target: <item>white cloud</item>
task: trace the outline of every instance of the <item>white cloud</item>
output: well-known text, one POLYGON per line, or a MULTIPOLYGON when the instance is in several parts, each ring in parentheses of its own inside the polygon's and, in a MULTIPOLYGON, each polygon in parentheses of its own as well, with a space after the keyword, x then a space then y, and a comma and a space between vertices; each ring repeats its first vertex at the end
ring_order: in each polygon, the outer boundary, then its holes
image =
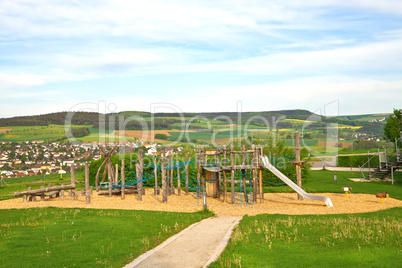
POLYGON ((17 75, 5 74, 1 74, 0 72, 0 83, 2 87, 7 88, 11 86, 33 86, 45 84, 48 79, 48 76, 31 74, 23 74, 17 75))

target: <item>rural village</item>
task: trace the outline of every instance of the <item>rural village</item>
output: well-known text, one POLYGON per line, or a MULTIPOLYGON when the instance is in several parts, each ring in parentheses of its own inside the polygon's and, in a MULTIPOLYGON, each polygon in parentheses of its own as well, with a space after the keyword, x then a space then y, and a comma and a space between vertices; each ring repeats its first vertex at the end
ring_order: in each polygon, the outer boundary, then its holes
MULTIPOLYGON (((60 143, 56 142, 46 143, 44 141, 14 142, 0 141, 0 172, 2 178, 11 178, 37 175, 60 174, 69 173, 72 163, 78 169, 83 166, 86 161, 97 160, 101 158, 100 148, 104 148, 117 147, 126 153, 133 153, 137 148, 142 147, 145 151, 147 155, 154 155, 158 153, 157 148, 162 146, 156 143, 138 142, 129 141, 121 142, 87 142, 72 144, 68 142, 64 142, 60 143)), ((164 149, 170 153, 175 153, 174 147, 168 147, 164 149)), ((181 147, 177 147, 176 151, 180 152, 181 147)))

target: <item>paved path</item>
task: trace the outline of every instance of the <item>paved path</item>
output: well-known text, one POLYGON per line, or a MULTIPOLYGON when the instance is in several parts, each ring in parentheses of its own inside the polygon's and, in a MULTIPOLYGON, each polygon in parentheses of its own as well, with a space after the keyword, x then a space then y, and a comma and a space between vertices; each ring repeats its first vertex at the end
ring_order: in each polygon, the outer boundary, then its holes
POLYGON ((240 221, 241 217, 231 216, 219 216, 206 219, 198 223, 192 225, 178 234, 170 238, 154 249, 140 256, 131 263, 124 267, 139 267, 143 268, 170 267, 178 268, 183 267, 205 267, 217 258, 226 246, 233 229, 240 221))

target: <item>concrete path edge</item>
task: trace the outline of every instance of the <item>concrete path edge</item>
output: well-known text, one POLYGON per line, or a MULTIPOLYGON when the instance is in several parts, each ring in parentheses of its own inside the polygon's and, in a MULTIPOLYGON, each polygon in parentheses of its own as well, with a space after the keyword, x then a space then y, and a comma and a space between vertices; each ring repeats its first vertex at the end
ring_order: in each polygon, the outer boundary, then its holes
POLYGON ((232 234, 233 230, 239 223, 243 217, 239 217, 230 227, 225 236, 221 241, 220 243, 205 265, 202 267, 204 268, 208 267, 212 262, 216 261, 226 247, 232 234))
POLYGON ((124 266, 124 268, 131 268, 136 266, 152 255, 156 252, 162 249, 171 243, 175 240, 180 237, 193 228, 202 222, 208 219, 210 218, 208 218, 201 221, 193 224, 188 227, 175 235, 172 236, 166 240, 161 244, 151 250, 148 251, 144 253, 135 259, 130 263, 124 266))

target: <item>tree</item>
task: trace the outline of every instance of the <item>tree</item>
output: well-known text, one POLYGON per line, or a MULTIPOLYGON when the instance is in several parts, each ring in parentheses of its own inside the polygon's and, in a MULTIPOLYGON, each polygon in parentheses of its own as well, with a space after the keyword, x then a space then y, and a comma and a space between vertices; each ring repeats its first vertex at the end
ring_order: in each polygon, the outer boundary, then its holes
MULTIPOLYGON (((402 109, 394 109, 394 113, 390 115, 386 122, 386 124, 384 127, 384 138, 392 142, 395 142, 395 139, 399 139, 401 137, 402 125, 402 109)), ((399 141, 399 145, 401 145, 401 141, 399 141)))

